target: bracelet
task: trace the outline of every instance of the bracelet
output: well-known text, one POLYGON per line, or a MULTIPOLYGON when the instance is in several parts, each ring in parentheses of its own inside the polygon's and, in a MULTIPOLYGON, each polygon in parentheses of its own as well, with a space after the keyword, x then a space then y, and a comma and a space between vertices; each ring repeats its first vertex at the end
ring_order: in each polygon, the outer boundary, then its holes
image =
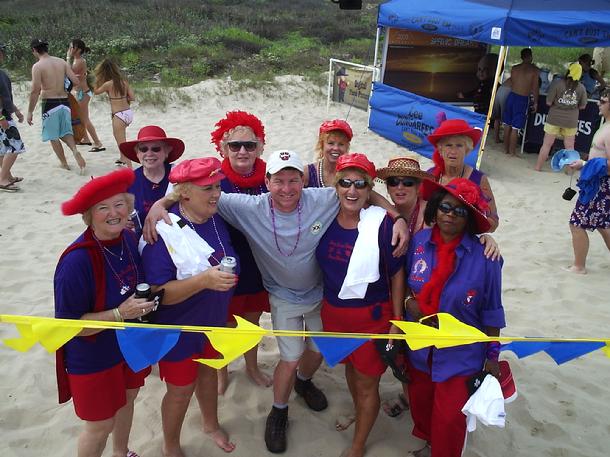
POLYGON ((408 222, 406 218, 402 215, 401 214, 397 215, 393 220, 395 224, 399 219, 400 219, 404 220, 406 224, 408 222))
POLYGON ((411 294, 409 295, 405 298, 403 304, 404 302, 404 306, 406 309, 408 301, 411 299, 415 299, 415 296, 411 294))
POLYGON ((113 308, 112 311, 116 321, 119 322, 123 322, 124 320, 118 308, 117 306, 117 308, 113 308))
POLYGON ((496 341, 492 341, 487 344, 486 357, 488 360, 493 361, 498 361, 500 352, 501 346, 500 342, 496 341))

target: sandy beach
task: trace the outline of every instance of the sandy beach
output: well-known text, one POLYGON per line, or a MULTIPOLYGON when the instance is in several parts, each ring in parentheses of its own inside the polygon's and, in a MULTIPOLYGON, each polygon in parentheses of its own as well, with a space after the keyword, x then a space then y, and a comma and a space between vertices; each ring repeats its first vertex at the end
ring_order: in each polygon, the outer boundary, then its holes
MULTIPOLYGON (((489 175, 500 215, 500 227, 494 235, 504 256, 503 299, 508 325, 502 335, 594 338, 609 337, 608 314, 610 291, 610 256, 599 234, 592 235, 586 277, 561 271, 572 262, 572 251, 568 220, 574 204, 560 198, 570 179, 562 173, 534 172, 535 155, 508 158, 490 135, 481 169, 489 175)), ((108 103, 104 98, 91 103, 91 117, 107 151, 90 153, 87 146, 79 147, 88 164, 85 177, 78 174, 71 153, 66 152, 73 171, 61 170, 50 146, 40 141, 40 110, 34 113, 35 126, 19 125, 28 150, 16 162, 12 174, 25 177, 19 193, 0 193, 0 314, 53 316, 53 274, 59 254, 84 230, 80 216, 62 217, 59 205, 92 176, 110 172, 119 153, 112 136, 108 103)), ((606 457, 610 446, 610 421, 608 414, 610 361, 600 350, 558 367, 544 352, 519 361, 511 352, 500 357, 510 360, 520 397, 508 406, 506 429, 480 427, 469 436, 465 457, 503 456, 606 457)), ((228 81, 207 81, 182 90, 193 100, 187 107, 172 101, 164 111, 135 105, 135 118, 126 135, 133 140, 142 126, 154 124, 163 127, 168 135, 183 139, 187 147, 183 158, 216 155, 209 134, 215 122, 229 110, 242 109, 258 115, 266 127, 267 142, 263 158, 276 149, 295 149, 310 163, 320 123, 327 119, 347 117, 349 106, 333 104, 327 114, 325 94, 300 77, 282 77, 275 87, 244 91, 228 81)), ((56 404, 55 357, 38 346, 26 353, 18 353, 0 344, 3 371, 0 384, 0 457, 72 456, 81 424, 70 404, 56 404)), ((291 399, 287 455, 302 457, 338 457, 350 442, 353 431, 335 432, 335 419, 352 408, 341 365, 331 369, 323 365, 315 380, 329 398, 329 409, 317 414, 307 409, 302 399, 291 399)), ((272 401, 272 390, 253 386, 243 371, 243 358, 230 365, 231 383, 218 405, 221 422, 237 446, 233 456, 268 456, 263 439, 265 419, 272 401)), ((130 447, 144 457, 160 457, 162 444, 160 404, 164 389, 155 369, 138 397, 130 447)), ((381 413, 368 441, 368 456, 399 457, 422 446, 411 434, 412 423, 409 413, 393 419, 381 413)), ((407 151, 367 130, 367 113, 352 108, 347 119, 355 132, 350 151, 366 153, 379 167, 407 151)), ((199 411, 193 398, 181 435, 186 456, 225 456, 202 432, 199 411)), ((271 373, 279 355, 273 338, 264 338, 259 357, 266 372, 271 373)), ((381 381, 382 400, 395 396, 400 386, 388 371, 381 381)), ((27 85, 16 87, 16 104, 27 111, 27 85)), ((0 339, 17 336, 13 326, 0 324, 0 339)), ((265 314, 261 325, 270 327, 270 318, 265 314)), ((422 159, 422 168, 429 168, 430 161, 422 159)))

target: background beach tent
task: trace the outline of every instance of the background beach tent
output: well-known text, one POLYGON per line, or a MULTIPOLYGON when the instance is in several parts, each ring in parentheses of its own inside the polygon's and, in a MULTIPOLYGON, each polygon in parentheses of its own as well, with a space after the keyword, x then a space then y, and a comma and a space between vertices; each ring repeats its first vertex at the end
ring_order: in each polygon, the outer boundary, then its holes
MULTIPOLYGON (((490 117, 501 67, 508 46, 589 47, 610 47, 610 0, 428 0, 424 1, 394 0, 379 6, 377 39, 379 43, 380 29, 389 27, 443 35, 501 46, 488 118, 490 117)), ((388 136, 388 125, 384 128, 377 123, 378 119, 387 120, 387 116, 377 116, 381 113, 392 111, 391 100, 383 96, 387 91, 377 89, 384 84, 376 83, 371 100, 371 117, 369 123, 370 129, 400 144, 405 144, 401 139, 388 136)), ((477 167, 481 159, 486 135, 484 135, 478 155, 477 167)))

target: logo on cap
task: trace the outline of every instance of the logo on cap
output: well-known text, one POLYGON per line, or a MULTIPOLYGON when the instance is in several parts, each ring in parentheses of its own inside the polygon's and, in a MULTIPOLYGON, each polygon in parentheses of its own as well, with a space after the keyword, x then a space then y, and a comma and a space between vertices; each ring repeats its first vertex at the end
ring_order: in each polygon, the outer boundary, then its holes
POLYGON ((279 154, 279 158, 284 161, 286 161, 290 159, 290 153, 286 151, 284 151, 279 154))

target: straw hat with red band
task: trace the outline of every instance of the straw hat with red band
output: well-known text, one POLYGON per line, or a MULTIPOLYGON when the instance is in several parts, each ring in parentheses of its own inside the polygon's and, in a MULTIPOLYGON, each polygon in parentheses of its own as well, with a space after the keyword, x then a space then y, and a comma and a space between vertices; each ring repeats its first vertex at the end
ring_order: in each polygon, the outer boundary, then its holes
POLYGON ((175 184, 186 183, 191 183, 200 186, 208 186, 222 180, 225 176, 221 171, 221 163, 217 158, 211 157, 186 160, 181 162, 172 169, 169 175, 169 181, 175 184))
POLYGON ((218 128, 211 133, 211 143, 215 144, 217 152, 222 152, 222 141, 224 138, 225 133, 239 126, 249 127, 257 138, 264 144, 265 142, 265 134, 264 127, 259 118, 254 115, 244 111, 235 110, 237 111, 227 112, 225 118, 219 121, 214 125, 218 128))
POLYGON ((336 172, 343 170, 347 168, 355 168, 359 169, 363 171, 367 174, 373 179, 376 177, 376 171, 374 163, 369 160, 364 154, 358 153, 350 153, 342 155, 337 159, 336 168, 336 172))
POLYGON ((444 190, 459 200, 467 206, 472 217, 474 217, 477 228, 477 233, 484 233, 490 230, 490 224, 486 216, 488 209, 488 205, 480 189, 476 184, 469 180, 464 178, 455 178, 444 186, 434 181, 427 180, 423 181, 422 188, 422 197, 428 201, 437 190, 444 190))
POLYGON ((128 168, 124 168, 100 177, 93 178, 79 189, 72 198, 61 205, 62 213, 67 216, 84 213, 96 204, 106 199, 118 194, 125 193, 134 181, 135 177, 134 171, 128 168))
POLYGON ((137 140, 123 142, 119 146, 121 153, 131 160, 140 163, 135 148, 139 143, 157 141, 161 141, 171 146, 172 148, 165 162, 170 163, 178 159, 183 153, 185 149, 185 146, 182 140, 168 137, 163 129, 157 126, 144 126, 138 133, 137 140))
POLYGON ((340 131, 345 134, 349 141, 351 141, 353 134, 352 130, 350 126, 346 121, 339 119, 333 119, 335 120, 326 121, 322 123, 319 129, 319 134, 326 133, 332 131, 340 131))
POLYGON ((393 176, 403 176, 416 178, 424 180, 425 179, 434 179, 434 176, 420 169, 419 163, 416 159, 405 157, 398 157, 389 160, 388 165, 385 167, 377 170, 378 179, 384 180, 393 176))

